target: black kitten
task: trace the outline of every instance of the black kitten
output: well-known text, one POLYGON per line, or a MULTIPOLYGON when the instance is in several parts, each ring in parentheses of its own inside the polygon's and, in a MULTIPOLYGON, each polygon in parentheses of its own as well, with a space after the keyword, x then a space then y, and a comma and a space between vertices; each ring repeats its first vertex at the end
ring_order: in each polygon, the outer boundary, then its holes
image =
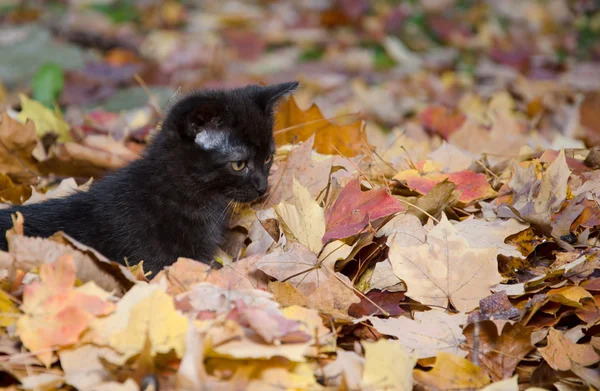
MULTIPOLYGON (((162 124, 162 129, 150 143, 143 157, 91 186, 89 191, 32 205, 16 206, 0 211, 0 231, 4 232, 12 226, 10 214, 19 211, 25 216, 25 235, 47 237, 61 230, 83 243, 96 249, 111 259, 123 263, 125 256, 132 264, 144 259, 145 269, 156 273, 164 267, 171 264, 180 256, 210 262, 223 237, 228 206, 233 202, 249 202, 264 195, 268 185, 267 181, 275 147, 272 134, 274 105, 281 97, 295 89, 299 83, 291 82, 267 87, 253 86, 231 90, 219 90, 196 92, 182 98, 170 108, 162 124)), ((0 237, 0 248, 7 250, 7 243, 3 233, 0 237)))

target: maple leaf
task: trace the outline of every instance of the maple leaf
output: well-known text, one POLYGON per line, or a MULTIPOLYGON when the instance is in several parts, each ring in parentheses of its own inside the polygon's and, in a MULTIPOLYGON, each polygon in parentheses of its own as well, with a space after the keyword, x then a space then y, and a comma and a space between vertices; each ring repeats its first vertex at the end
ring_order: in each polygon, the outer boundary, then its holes
POLYGON ((283 228, 286 235, 307 247, 312 251, 316 253, 320 251, 322 247, 322 238, 325 232, 325 221, 323 209, 313 199, 307 189, 301 185, 298 181, 294 180, 293 185, 293 190, 294 198, 293 203, 283 202, 274 207, 274 209, 282 223, 283 228))
POLYGON ((410 353, 414 353, 417 358, 424 358, 433 357, 439 352, 449 352, 465 358, 468 352, 460 348, 466 340, 462 333, 461 325, 465 324, 466 318, 463 314, 451 315, 439 311, 433 310, 431 311, 415 313, 414 320, 404 317, 384 319, 369 316, 369 320, 373 325, 377 331, 383 334, 397 337, 402 344, 410 353))
MULTIPOLYGON (((505 244, 505 240, 510 236, 518 233, 528 228, 527 224, 522 223, 515 219, 502 220, 498 219, 490 222, 485 220, 476 219, 471 216, 467 219, 453 225, 456 229, 469 243, 472 248, 496 248, 498 253, 506 256, 521 257, 521 253, 513 246, 509 244, 505 244)), ((441 221, 448 221, 444 214, 441 221)))
POLYGON ((448 222, 439 224, 429 231, 426 242, 420 245, 402 246, 393 242, 389 250, 389 258, 395 274, 407 284, 409 297, 427 304, 446 306, 451 303, 460 311, 466 311, 471 310, 478 305, 480 299, 489 295, 491 286, 501 281, 496 259, 498 250, 494 248, 472 248, 467 240, 459 234, 455 227, 448 222))
POLYGON ((131 308, 127 325, 124 329, 113 333, 109 338, 109 345, 124 356, 112 362, 122 364, 129 358, 143 351, 147 339, 149 340, 152 357, 159 353, 166 354, 172 351, 180 358, 185 350, 185 340, 188 324, 187 318, 175 309, 173 298, 158 288, 134 304, 131 308))
POLYGON ((458 356, 444 352, 440 352, 437 356, 434 368, 428 372, 417 369, 414 373, 414 378, 417 383, 428 388, 439 389, 479 389, 490 383, 490 379, 481 368, 467 360, 458 356))
POLYGON ((20 337, 25 347, 34 352, 39 352, 35 355, 48 367, 52 361, 52 347, 71 345, 77 342, 81 333, 87 329, 95 316, 106 315, 114 310, 114 305, 97 296, 81 293, 80 288, 76 289, 73 286, 75 282, 75 263, 72 256, 61 256, 52 266, 44 264, 40 268, 40 282, 33 282, 25 287, 21 309, 25 314, 18 319, 17 326, 17 333, 20 337))
POLYGON ((388 194, 385 189, 375 189, 364 192, 360 190, 360 179, 356 178, 347 184, 340 194, 332 207, 327 210, 325 214, 326 230, 322 240, 325 243, 331 240, 344 238, 358 234, 372 221, 407 209, 399 200, 388 194))
POLYGON ((274 132, 277 145, 292 144, 294 140, 303 141, 308 140, 314 133, 314 149, 320 153, 332 155, 340 153, 348 157, 356 156, 365 144, 364 123, 360 121, 345 125, 339 125, 329 120, 324 118, 319 108, 314 104, 307 110, 300 109, 294 97, 292 96, 280 104, 276 113, 274 132))
POLYGON ((576 364, 587 366, 594 364, 600 361, 600 357, 596 352, 591 344, 577 344, 569 339, 561 332, 551 327, 548 337, 548 346, 538 349, 543 358, 545 359, 549 366, 556 370, 565 371, 571 370, 572 366, 576 364))
POLYGON ((375 342, 364 341, 363 346, 365 350, 365 361, 362 382, 364 389, 368 389, 372 387, 381 387, 382 389, 404 391, 413 389, 413 378, 412 373, 417 359, 408 352, 399 341, 381 339, 375 342))
POLYGON ((460 203, 467 204, 494 196, 496 193, 491 187, 485 174, 477 173, 467 170, 447 174, 438 172, 430 172, 422 173, 414 169, 402 171, 395 175, 393 179, 406 183, 408 187, 422 194, 427 194, 438 184, 447 180, 457 185, 456 190, 461 192, 459 199, 460 203))

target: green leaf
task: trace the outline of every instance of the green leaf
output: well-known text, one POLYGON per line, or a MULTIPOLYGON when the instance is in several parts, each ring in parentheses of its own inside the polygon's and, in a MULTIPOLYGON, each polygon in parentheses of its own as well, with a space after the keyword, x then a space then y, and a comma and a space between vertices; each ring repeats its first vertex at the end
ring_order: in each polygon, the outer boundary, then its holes
POLYGON ((55 102, 64 87, 64 73, 62 67, 55 63, 51 62, 46 62, 38 69, 33 78, 32 86, 34 99, 42 103, 48 107, 53 108, 55 102))

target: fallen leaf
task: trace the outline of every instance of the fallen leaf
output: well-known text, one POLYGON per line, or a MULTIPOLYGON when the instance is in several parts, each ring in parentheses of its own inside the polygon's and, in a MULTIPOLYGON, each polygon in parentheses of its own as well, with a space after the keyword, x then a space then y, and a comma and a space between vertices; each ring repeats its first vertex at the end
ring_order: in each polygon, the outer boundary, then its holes
POLYGON ((564 305, 579 308, 583 308, 584 301, 593 301, 595 297, 585 289, 579 286, 565 286, 560 288, 550 290, 546 293, 550 301, 557 302, 564 305))
POLYGON ((408 296, 425 304, 444 306, 451 304, 460 311, 468 311, 476 307, 481 299, 489 295, 491 286, 502 281, 497 266, 495 248, 472 248, 466 239, 460 235, 453 225, 441 223, 429 231, 426 243, 410 246, 402 246, 392 243, 389 252, 389 257, 393 267, 394 273, 408 285, 408 296))
POLYGON ((177 357, 182 357, 185 350, 185 340, 188 324, 186 317, 175 309, 173 298, 160 290, 156 290, 132 306, 127 327, 111 335, 109 341, 111 347, 124 355, 115 363, 123 363, 129 358, 141 352, 147 339, 150 341, 151 352, 153 356, 159 353, 166 354, 173 351, 177 357))
POLYGON ((64 379, 66 383, 78 389, 91 389, 107 381, 114 380, 111 374, 101 362, 104 357, 117 354, 112 349, 105 347, 100 347, 89 344, 73 348, 60 350, 58 354, 62 368, 65 373, 64 379))
MULTIPOLYGON (((467 219, 453 225, 456 229, 469 243, 472 248, 496 248, 498 253, 507 256, 520 257, 521 253, 511 244, 506 244, 505 241, 509 236, 514 235, 528 228, 527 224, 522 223, 515 219, 504 220, 498 219, 490 222, 482 219, 476 219, 471 216, 467 219)), ((448 221, 445 216, 441 219, 448 221)))
POLYGON ((483 370, 469 361, 458 356, 445 352, 440 352, 437 356, 435 365, 433 369, 427 372, 418 369, 414 371, 414 378, 417 383, 423 386, 438 389, 479 389, 489 384, 490 380, 483 370))
POLYGON ((318 253, 322 247, 322 239, 325 232, 325 219, 323 210, 311 196, 307 189, 301 185, 298 181, 294 180, 293 185, 293 190, 294 198, 293 203, 282 202, 274 207, 274 209, 282 223, 284 232, 292 239, 297 241, 305 246, 315 253, 318 253))
POLYGON ((16 323, 20 315, 20 313, 15 304, 15 299, 10 296, 9 294, 2 290, 0 290, 0 327, 8 327, 16 323))
POLYGON ((294 97, 292 96, 280 104, 276 113, 274 132, 277 145, 292 144, 294 140, 305 141, 315 134, 314 147, 319 153, 332 155, 340 153, 345 156, 350 157, 357 155, 365 144, 364 123, 360 121, 345 125, 339 125, 323 117, 319 108, 314 104, 307 110, 300 109, 294 97))
MULTIPOLYGON (((27 271, 45 264, 51 264, 64 255, 68 255, 73 258, 76 266, 77 278, 83 282, 94 281, 105 290, 121 292, 132 286, 136 280, 126 267, 110 261, 96 251, 78 242, 64 234, 56 234, 49 238, 28 237, 21 234, 14 233, 7 236, 9 251, 13 258, 12 267, 27 271)), ((21 219, 18 223, 22 227, 23 222, 21 219)))
POLYGON ((39 138, 50 132, 54 133, 58 136, 57 140, 60 142, 70 141, 72 138, 69 129, 69 125, 66 123, 58 109, 53 112, 42 104, 25 96, 24 94, 20 94, 21 110, 19 114, 19 119, 23 122, 30 120, 34 123, 36 132, 39 138))
POLYGON ((463 315, 450 315, 440 311, 415 312, 414 320, 403 316, 396 318, 382 319, 384 318, 368 317, 370 321, 379 333, 396 337, 409 352, 420 359, 434 357, 440 352, 448 352, 466 358, 468 351, 461 349, 466 340, 463 335, 461 325, 465 324, 467 318, 463 315))
POLYGON ((365 294, 366 297, 360 296, 360 303, 351 305, 348 310, 349 315, 358 318, 365 316, 383 315, 392 316, 397 316, 403 314, 404 312, 399 305, 399 302, 404 300, 404 292, 388 292, 375 290, 371 290, 365 294), (381 309, 387 313, 384 314, 381 309))
POLYGON ((584 366, 588 366, 596 363, 600 361, 600 357, 596 352, 591 344, 577 344, 565 337, 563 333, 551 327, 548 337, 548 346, 538 349, 543 358, 545 359, 549 366, 556 370, 567 371, 571 369, 572 365, 577 364, 584 366))
POLYGON ((322 190, 327 186, 333 162, 333 158, 329 158, 321 160, 316 160, 312 158, 312 150, 314 142, 314 134, 300 145, 291 149, 285 161, 278 164, 278 168, 269 178, 270 186, 271 190, 268 196, 268 203, 263 207, 268 207, 284 201, 290 202, 293 197, 293 186, 294 178, 301 184, 308 189, 314 200, 322 190))
POLYGON ((450 143, 444 142, 440 147, 428 154, 428 158, 436 162, 439 166, 440 172, 446 173, 459 172, 468 169, 473 163, 475 161, 475 157, 470 153, 450 143))
POLYGON ((560 208, 567 195, 567 183, 570 173, 565 157, 564 150, 561 150, 559 156, 551 163, 543 174, 541 180, 537 180, 537 176, 534 165, 529 165, 525 168, 518 165, 514 167, 514 173, 513 177, 509 183, 509 187, 512 191, 512 206, 521 216, 525 220, 535 225, 547 233, 551 233, 551 223, 552 215, 557 212, 560 208))
POLYGON ((70 345, 77 342, 82 332, 86 330, 95 316, 106 315, 114 310, 114 305, 98 297, 81 293, 73 287, 75 280, 75 262, 71 256, 66 255, 61 257, 52 265, 43 264, 40 268, 40 274, 41 282, 33 282, 25 287, 21 309, 25 314, 18 319, 17 326, 17 332, 23 343, 30 351, 39 352, 36 355, 48 368, 52 361, 52 347, 70 345))
POLYGON ((476 351, 478 354, 477 361, 492 379, 496 381, 504 379, 512 375, 520 361, 532 350, 535 348, 531 342, 531 336, 533 329, 524 326, 518 323, 514 324, 489 320, 477 322, 477 327, 472 323, 465 327, 464 333, 467 338, 468 346, 474 347, 477 339, 478 349, 470 352, 471 357, 476 351))
POLYGON ((362 379, 362 385, 364 389, 379 388, 389 390, 408 391, 413 389, 413 378, 412 373, 417 359, 407 351, 399 341, 381 339, 375 342, 364 342, 363 346, 365 350, 365 361, 362 379))
POLYGON ((355 235, 359 233, 371 222, 377 219, 388 216, 406 209, 402 203, 392 196, 388 194, 385 189, 379 189, 362 192, 360 188, 360 179, 356 178, 347 184, 340 194, 332 207, 325 212, 326 230, 322 240, 325 243, 331 240, 340 239, 355 235))
POLYGON ((430 106, 423 110, 420 114, 424 126, 441 135, 442 137, 447 138, 459 129, 465 121, 465 117, 459 112, 453 111, 441 106, 430 106))
POLYGON ((456 185, 456 191, 462 192, 458 200, 464 204, 469 204, 475 201, 482 200, 493 196, 497 193, 491 187, 485 174, 477 173, 467 170, 447 174, 438 172, 421 173, 417 170, 413 169, 402 171, 395 175, 393 179, 401 182, 405 182, 408 187, 422 194, 427 194, 438 184, 446 180, 450 181, 456 185))
POLYGON ((14 120, 5 112, 0 115, 0 149, 2 152, 0 155, 0 172, 12 175, 17 175, 21 177, 30 177, 37 174, 36 161, 33 155, 35 149, 38 143, 35 131, 35 126, 32 121, 27 121, 24 125, 14 120))
POLYGON ((327 380, 327 384, 337 386, 344 384, 351 389, 360 389, 361 385, 361 375, 363 368, 365 359, 363 358, 353 351, 347 351, 339 348, 336 353, 336 359, 332 362, 329 363, 323 368, 324 376, 327 380))

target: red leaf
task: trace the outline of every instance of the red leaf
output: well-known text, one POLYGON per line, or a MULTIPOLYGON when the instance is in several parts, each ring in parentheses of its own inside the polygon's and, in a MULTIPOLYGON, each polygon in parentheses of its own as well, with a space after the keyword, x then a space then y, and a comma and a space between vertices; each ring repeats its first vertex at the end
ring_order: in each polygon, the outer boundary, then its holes
POLYGON ((360 182, 358 178, 348 183, 346 187, 341 192, 334 205, 325 212, 326 228, 326 232, 323 238, 323 243, 333 240, 349 237, 359 233, 372 221, 395 213, 406 209, 402 203, 387 193, 385 189, 379 189, 362 192, 360 188, 360 182))
POLYGON ((430 106, 421 112, 421 118, 424 126, 439 134, 446 139, 461 127, 465 120, 465 116, 459 112, 453 111, 442 106, 430 106))
POLYGON ((372 304, 371 301, 378 305, 381 308, 387 312, 389 316, 395 316, 400 315, 404 312, 400 307, 398 303, 404 300, 404 292, 391 292, 375 290, 371 290, 365 295, 371 300, 370 301, 361 296, 360 303, 354 303, 349 308, 349 315, 358 318, 365 316, 385 315, 376 306, 372 304))

